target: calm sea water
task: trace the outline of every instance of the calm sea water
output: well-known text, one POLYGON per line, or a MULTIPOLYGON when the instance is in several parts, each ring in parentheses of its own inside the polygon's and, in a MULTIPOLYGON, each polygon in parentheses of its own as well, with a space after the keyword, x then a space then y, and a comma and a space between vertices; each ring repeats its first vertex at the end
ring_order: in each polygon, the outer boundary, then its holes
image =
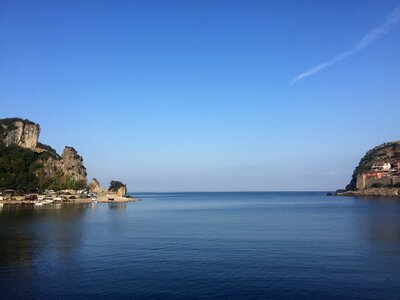
POLYGON ((30 207, 4 206, 0 212, 0 299, 6 299, 116 299, 120 298, 157 299, 195 298, 245 299, 400 299, 400 201, 330 197, 320 193, 165 193, 136 195, 144 200, 136 203, 49 207, 30 207))

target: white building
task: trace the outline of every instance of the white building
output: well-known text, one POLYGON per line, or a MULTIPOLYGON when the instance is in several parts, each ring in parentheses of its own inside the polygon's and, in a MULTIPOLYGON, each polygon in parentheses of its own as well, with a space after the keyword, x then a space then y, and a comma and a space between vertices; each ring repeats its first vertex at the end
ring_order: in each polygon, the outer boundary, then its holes
POLYGON ((391 169, 391 164, 387 162, 382 162, 378 161, 380 162, 376 162, 373 164, 371 169, 373 170, 388 171, 391 169))

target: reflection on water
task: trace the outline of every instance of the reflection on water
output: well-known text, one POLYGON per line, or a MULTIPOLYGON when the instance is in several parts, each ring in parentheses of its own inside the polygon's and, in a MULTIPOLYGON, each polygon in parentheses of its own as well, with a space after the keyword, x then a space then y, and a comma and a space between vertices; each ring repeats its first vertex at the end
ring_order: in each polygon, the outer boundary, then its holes
POLYGON ((103 298, 107 296, 119 298, 213 298, 216 294, 221 299, 267 298, 294 299, 345 299, 396 299, 400 291, 400 201, 330 197, 326 197, 321 193, 196 193, 190 194, 155 194, 143 196, 144 201, 136 203, 92 203, 80 205, 27 206, 7 205, 0 207, 0 289, 2 298, 12 295, 16 299, 34 298, 47 299, 103 298))
POLYGON ((399 199, 381 198, 374 198, 358 198, 357 201, 359 202, 362 213, 356 215, 358 220, 358 224, 360 231, 361 239, 374 240, 378 240, 390 243, 400 244, 400 203, 399 199))
MULTIPOLYGON (((0 259, 3 264, 20 265, 27 267, 35 256, 49 255, 50 259, 58 259, 62 261, 66 261, 74 255, 74 249, 79 248, 82 241, 82 223, 87 212, 96 210, 99 205, 95 203, 79 205, 75 204, 43 206, 25 205, 5 205, 0 207, 0 259), (45 253, 50 250, 57 253, 45 253)), ((108 205, 108 208, 112 210, 126 210, 126 203, 113 203, 108 205)))
POLYGON ((4 236, 3 233, 0 237, 0 252, 1 262, 7 264, 11 265, 18 264, 24 264, 29 263, 32 259, 33 240, 32 236, 22 234, 17 236, 4 236))
POLYGON ((108 207, 111 209, 122 210, 126 210, 126 204, 124 203, 112 203, 111 205, 110 203, 108 207))
MULTIPOLYGON (((61 206, 4 205, 0 213, 0 278, 4 286, 8 287, 10 294, 17 299, 28 298, 34 288, 39 275, 49 271, 49 266, 56 265, 60 267, 67 265, 74 260, 74 256, 76 249, 82 244, 82 237, 80 225, 82 218, 85 213, 86 207, 82 206, 61 206)), ((7 299, 7 292, 5 296, 7 299)))
POLYGON ((17 205, 4 205, 0 213, 0 257, 2 262, 12 264, 28 266, 35 256, 49 255, 49 249, 56 249, 57 257, 61 260, 65 260, 72 255, 75 248, 78 247, 81 241, 81 230, 80 226, 81 220, 87 208, 85 205, 67 205, 61 206, 57 205, 49 206, 17 205))

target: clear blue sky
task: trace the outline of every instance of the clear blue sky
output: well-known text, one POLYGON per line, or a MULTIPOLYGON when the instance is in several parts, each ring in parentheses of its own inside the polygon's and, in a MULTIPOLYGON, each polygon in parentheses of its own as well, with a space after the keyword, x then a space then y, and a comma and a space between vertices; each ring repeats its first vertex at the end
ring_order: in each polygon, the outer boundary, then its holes
POLYGON ((119 179, 127 183, 130 191, 307 190, 332 190, 346 185, 356 164, 371 146, 400 138, 400 24, 394 24, 387 33, 357 53, 292 85, 292 80, 299 75, 351 48, 374 27, 381 25, 392 11, 400 5, 400 1, 217 1, 193 0, 171 1, 27 1, 1 0, 0 5, 0 117, 23 117, 42 125, 41 141, 61 151, 65 145, 73 145, 84 158, 90 178, 97 177, 104 186, 112 179, 119 179))

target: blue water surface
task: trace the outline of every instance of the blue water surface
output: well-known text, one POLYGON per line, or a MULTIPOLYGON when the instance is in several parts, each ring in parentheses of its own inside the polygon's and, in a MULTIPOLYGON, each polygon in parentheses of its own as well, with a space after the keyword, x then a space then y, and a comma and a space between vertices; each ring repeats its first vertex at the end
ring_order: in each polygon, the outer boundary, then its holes
POLYGON ((68 205, 43 207, 2 206, 0 213, 0 299, 388 299, 400 299, 400 200, 372 198, 329 197, 319 192, 304 193, 244 192, 240 193, 175 193, 135 194, 144 201, 121 204, 68 205))

